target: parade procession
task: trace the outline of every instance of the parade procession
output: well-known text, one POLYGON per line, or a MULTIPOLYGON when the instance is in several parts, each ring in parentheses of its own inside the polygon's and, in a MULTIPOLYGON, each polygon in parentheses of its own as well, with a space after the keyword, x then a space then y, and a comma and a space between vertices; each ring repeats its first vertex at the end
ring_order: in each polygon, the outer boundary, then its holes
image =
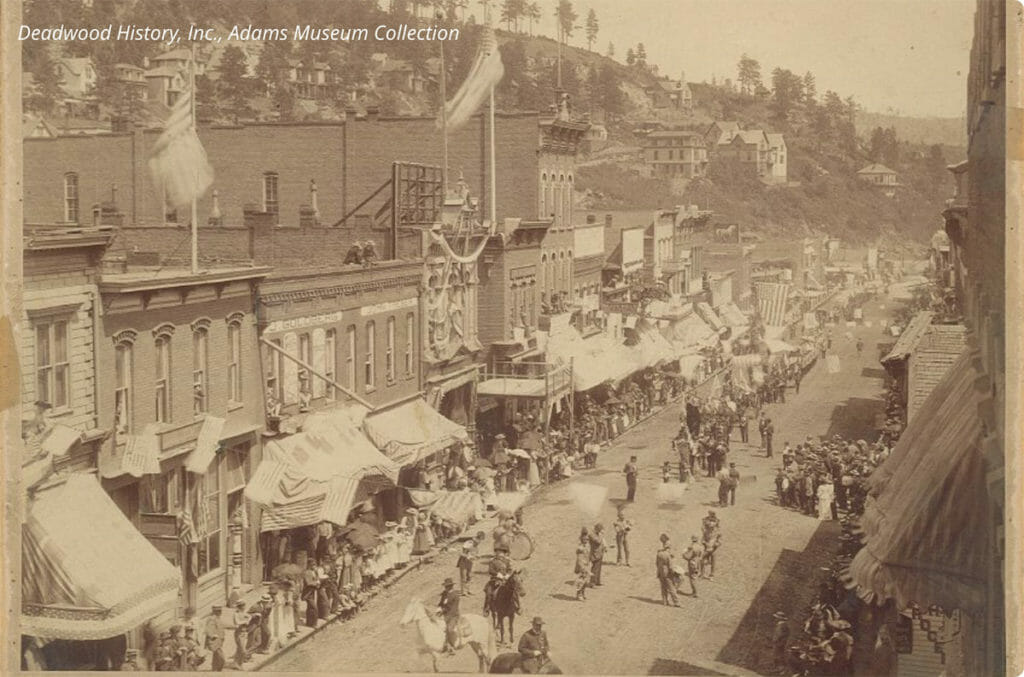
POLYGON ((1004 153, 1006 5, 998 0, 967 0, 918 48, 952 63, 901 65, 895 51, 859 52, 845 21, 886 28, 887 43, 901 44, 896 25, 932 17, 927 1, 819 5, 786 0, 774 12, 745 1, 613 4, 603 0, 292 3, 24 0, 15 23, 21 26, 22 131, 18 202, 18 300, 0 338, 18 358, 3 364, 11 581, 20 581, 10 621, 11 671, 198 671, 975 677, 1013 672, 1015 651, 1009 487, 1014 440, 1007 429, 1006 240, 1004 153), (909 77, 956 100, 947 109, 922 98, 946 128, 898 110, 909 77), (75 39, 119 22, 189 35, 178 43, 75 39), (789 58, 805 75, 755 59, 792 30, 789 58), (853 51, 837 70, 810 34, 818 31, 853 51), (684 23, 705 27, 667 47, 648 31, 684 23), (733 42, 708 42, 714 24, 741 22, 733 42))

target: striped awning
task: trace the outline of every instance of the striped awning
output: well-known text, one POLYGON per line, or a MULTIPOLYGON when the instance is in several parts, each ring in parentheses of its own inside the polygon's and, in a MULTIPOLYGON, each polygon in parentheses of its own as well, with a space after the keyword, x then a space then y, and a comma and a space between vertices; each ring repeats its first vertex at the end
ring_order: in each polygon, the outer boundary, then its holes
POLYGON ((850 572, 856 584, 879 599, 895 599, 902 608, 912 604, 979 611, 984 608, 992 507, 987 493, 984 455, 980 448, 981 412, 986 405, 969 353, 965 351, 923 404, 920 414, 911 420, 887 460, 870 477, 870 497, 861 522, 866 544, 852 561, 850 572))
POLYGON ((467 434, 464 427, 448 419, 427 404, 425 400, 418 398, 389 410, 369 416, 364 420, 364 430, 371 441, 394 463, 404 467, 467 439, 467 434))
POLYGON ((117 636, 135 628, 147 620, 176 606, 181 577, 179 571, 139 532, 102 488, 96 476, 88 473, 73 473, 64 481, 39 491, 30 499, 25 523, 22 528, 22 610, 19 629, 21 634, 52 639, 95 640, 117 636))
POLYGON ((245 496, 262 507, 261 531, 291 528, 327 521, 344 526, 364 478, 374 478, 375 483, 395 483, 401 467, 376 449, 359 427, 366 410, 358 407, 348 407, 339 409, 311 414, 303 422, 301 432, 268 442, 264 447, 263 459, 245 489, 245 496))

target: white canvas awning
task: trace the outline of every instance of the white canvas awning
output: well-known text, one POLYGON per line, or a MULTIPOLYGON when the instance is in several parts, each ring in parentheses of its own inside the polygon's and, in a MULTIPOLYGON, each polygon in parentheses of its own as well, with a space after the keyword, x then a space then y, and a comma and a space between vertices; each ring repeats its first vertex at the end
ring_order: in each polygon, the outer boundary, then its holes
POLYGON ((30 499, 25 523, 22 528, 22 607, 20 630, 21 634, 54 639, 93 640, 114 637, 133 629, 176 605, 181 578, 179 572, 133 525, 104 490, 95 475, 75 472, 62 482, 40 490, 30 499))
POLYGON ((392 409, 367 416, 363 424, 366 434, 376 447, 401 467, 407 466, 448 447, 468 439, 464 427, 448 419, 431 407, 422 399, 418 398, 392 409))

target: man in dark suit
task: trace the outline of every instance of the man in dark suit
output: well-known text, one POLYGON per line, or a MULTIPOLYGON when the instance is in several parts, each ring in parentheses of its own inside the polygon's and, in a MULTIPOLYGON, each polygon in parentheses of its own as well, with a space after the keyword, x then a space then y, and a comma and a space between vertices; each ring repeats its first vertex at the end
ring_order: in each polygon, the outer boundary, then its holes
POLYGON ((590 537, 590 548, 592 583, 593 586, 601 586, 601 575, 603 560, 607 546, 604 539, 603 524, 597 523, 590 537))
POLYGON ((630 460, 624 467, 623 472, 626 476, 627 490, 627 501, 634 502, 636 492, 638 469, 636 464, 637 456, 631 456, 630 460))
POLYGON ((521 666, 524 673, 537 673, 548 660, 549 644, 547 636, 543 629, 544 622, 541 617, 533 617, 531 629, 522 634, 518 647, 518 651, 522 659, 521 666))

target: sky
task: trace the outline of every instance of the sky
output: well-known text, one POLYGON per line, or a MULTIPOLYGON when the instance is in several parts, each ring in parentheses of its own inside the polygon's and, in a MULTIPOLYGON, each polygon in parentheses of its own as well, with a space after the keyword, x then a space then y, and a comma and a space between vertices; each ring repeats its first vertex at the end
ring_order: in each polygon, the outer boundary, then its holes
MULTIPOLYGON (((966 80, 973 29, 975 0, 573 0, 580 27, 592 7, 601 25, 594 51, 606 52, 609 41, 615 44, 616 60, 624 61, 627 48, 643 41, 650 64, 658 64, 661 73, 678 78, 683 71, 690 83, 736 77, 736 65, 743 52, 760 62, 763 80, 769 85, 771 69, 782 66, 800 74, 810 71, 815 75, 819 95, 831 88, 844 97, 851 95, 869 112, 899 111, 901 115, 950 117, 963 116, 966 103, 966 80)), ((554 36, 554 0, 541 2, 545 15, 541 22, 542 33, 554 36)), ((586 47, 582 26, 570 39, 571 45, 586 47)))

